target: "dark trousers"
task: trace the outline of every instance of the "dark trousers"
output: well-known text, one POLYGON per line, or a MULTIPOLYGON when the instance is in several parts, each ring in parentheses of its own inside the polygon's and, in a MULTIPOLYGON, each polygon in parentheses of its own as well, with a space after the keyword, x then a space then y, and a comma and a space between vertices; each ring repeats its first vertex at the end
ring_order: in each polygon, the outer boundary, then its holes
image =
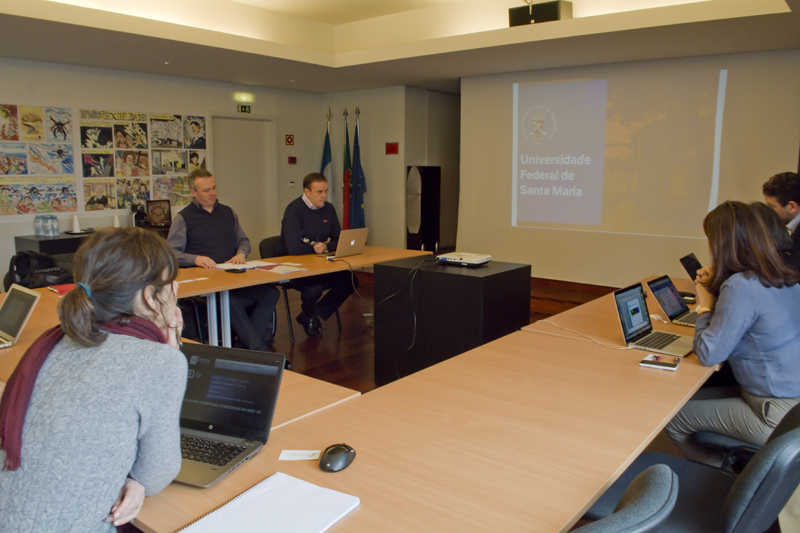
POLYGON ((273 285, 257 285, 230 291, 230 308, 231 326, 241 342, 250 350, 269 351, 269 346, 273 341, 273 318, 276 304, 280 296, 278 289, 273 285), (247 308, 251 308, 249 314, 247 308))
POLYGON ((293 287, 301 291, 302 309, 304 314, 308 317, 317 316, 326 321, 345 301, 358 285, 358 279, 348 271, 343 271, 323 275, 297 279, 292 281, 293 287), (322 294, 327 290, 327 294, 322 294))

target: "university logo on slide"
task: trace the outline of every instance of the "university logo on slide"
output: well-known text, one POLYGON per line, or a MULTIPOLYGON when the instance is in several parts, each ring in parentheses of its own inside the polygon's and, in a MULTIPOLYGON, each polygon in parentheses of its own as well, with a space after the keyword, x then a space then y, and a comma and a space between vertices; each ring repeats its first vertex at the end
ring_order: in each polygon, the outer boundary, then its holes
POLYGON ((539 144, 544 141, 552 139, 556 131, 556 120, 553 112, 549 107, 541 105, 536 105, 528 109, 523 118, 522 123, 522 134, 525 139, 531 141, 535 144, 539 144))

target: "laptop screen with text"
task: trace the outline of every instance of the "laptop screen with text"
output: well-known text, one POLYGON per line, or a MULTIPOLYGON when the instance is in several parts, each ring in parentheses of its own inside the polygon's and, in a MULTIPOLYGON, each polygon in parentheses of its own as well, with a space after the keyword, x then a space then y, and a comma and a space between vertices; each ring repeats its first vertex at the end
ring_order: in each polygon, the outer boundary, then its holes
POLYGON ((276 401, 282 367, 269 363, 247 362, 229 357, 224 352, 218 357, 204 353, 187 353, 189 366, 187 386, 181 413, 181 427, 256 440, 266 441, 276 401))

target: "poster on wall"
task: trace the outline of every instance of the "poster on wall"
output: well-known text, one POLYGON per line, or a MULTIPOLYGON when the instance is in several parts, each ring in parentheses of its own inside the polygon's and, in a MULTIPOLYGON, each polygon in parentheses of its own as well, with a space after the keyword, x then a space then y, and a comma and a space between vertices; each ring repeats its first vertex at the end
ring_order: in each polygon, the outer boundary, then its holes
POLYGON ((155 149, 159 148, 163 149, 174 148, 183 148, 183 124, 181 119, 181 115, 159 114, 150 114, 151 138, 151 148, 155 149))
POLYGON ((74 174, 74 167, 73 146, 70 144, 58 144, 32 143, 28 145, 28 157, 30 174, 55 175, 74 174))
POLYGON ((185 148, 197 150, 199 149, 206 150, 205 123, 205 118, 200 116, 187 116, 184 122, 184 140, 185 148))
POLYGON ((26 143, 0 143, 0 175, 24 175, 28 174, 26 143))
POLYGON ((133 204, 144 205, 150 198, 150 190, 149 179, 133 178, 116 179, 117 199, 117 208, 129 210, 133 204))
POLYGON ((45 136, 44 115, 44 108, 37 106, 19 106, 21 132, 20 141, 42 141, 46 140, 45 136))
POLYGON ((19 141, 19 132, 18 109, 17 105, 5 104, 0 104, 0 141, 19 141))
POLYGON ((31 177, 24 181, 10 178, 0 178, 0 213, 6 215, 73 212, 77 211, 76 185, 74 176, 61 176, 57 177, 43 178, 31 177))
POLYGON ((103 179, 84 179, 83 186, 84 209, 87 211, 110 210, 117 209, 116 190, 116 185, 115 180, 103 179))
POLYGON ((207 148, 206 118, 202 115, 163 114, 96 109, 78 109, 48 105, 26 105, 18 102, 0 103, 0 216, 66 212, 129 209, 150 199, 168 199, 173 206, 187 205, 191 200, 187 178, 190 171, 196 168, 206 168, 207 148))
POLYGON ((45 118, 46 136, 48 142, 56 142, 73 143, 71 110, 69 108, 55 107, 45 107, 45 118))

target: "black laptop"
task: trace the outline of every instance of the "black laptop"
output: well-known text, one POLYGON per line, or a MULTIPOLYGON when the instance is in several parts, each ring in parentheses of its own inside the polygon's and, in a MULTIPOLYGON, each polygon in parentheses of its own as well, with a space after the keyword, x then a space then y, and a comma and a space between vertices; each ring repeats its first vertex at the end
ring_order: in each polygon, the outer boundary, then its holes
POLYGON ((285 356, 278 354, 196 344, 184 344, 182 350, 188 361, 188 382, 180 416, 182 457, 182 467, 175 481, 198 487, 207 487, 226 475, 260 451, 268 439, 284 367, 285 356))

